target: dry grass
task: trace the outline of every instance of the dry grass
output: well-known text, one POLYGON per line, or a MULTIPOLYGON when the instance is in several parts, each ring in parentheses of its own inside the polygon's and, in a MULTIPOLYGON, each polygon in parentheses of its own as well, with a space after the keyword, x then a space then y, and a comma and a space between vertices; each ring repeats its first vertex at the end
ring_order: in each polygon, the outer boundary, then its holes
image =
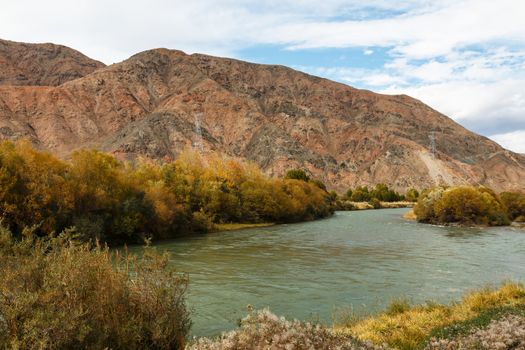
POLYGON ((395 202, 381 202, 381 207, 384 208, 410 208, 414 206, 414 202, 406 201, 399 201, 395 202))
POLYGON ((403 219, 404 218, 408 220, 415 220, 413 221, 417 220, 417 215, 413 212, 415 211, 411 210, 409 211, 403 215, 403 219))
POLYGON ((393 308, 384 313, 351 323, 336 326, 337 331, 362 340, 369 340, 377 344, 385 343, 392 347, 399 349, 417 349, 427 338, 434 329, 474 318, 484 311, 494 308, 521 305, 525 305, 525 289, 522 284, 508 283, 497 289, 488 288, 468 294, 459 302, 448 305, 427 304, 408 308, 406 306, 393 308))

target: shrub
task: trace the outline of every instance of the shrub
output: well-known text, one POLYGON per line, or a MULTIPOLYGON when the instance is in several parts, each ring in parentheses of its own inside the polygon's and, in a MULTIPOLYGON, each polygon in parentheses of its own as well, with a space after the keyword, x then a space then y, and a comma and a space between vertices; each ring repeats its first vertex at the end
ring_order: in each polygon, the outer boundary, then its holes
POLYGON ((313 180, 310 181, 315 184, 318 187, 324 191, 327 191, 327 188, 323 181, 317 179, 313 179, 313 180))
POLYGON ((492 320, 489 325, 485 328, 474 329, 467 335, 450 339, 432 339, 424 350, 442 350, 465 349, 487 350, 500 349, 525 349, 525 317, 514 315, 508 315, 498 319, 492 320))
POLYGON ((416 202, 419 196, 419 192, 415 188, 411 188, 406 192, 405 199, 412 202, 416 202))
POLYGON ((319 349, 364 350, 383 349, 383 347, 366 344, 360 344, 352 338, 339 335, 320 325, 295 320, 291 321, 279 317, 267 310, 253 312, 241 321, 239 330, 224 333, 217 339, 200 338, 188 348, 192 350, 223 350, 246 349, 319 349))
POLYGON ((307 182, 311 179, 309 177, 304 170, 300 169, 292 169, 287 172, 285 176, 285 179, 292 179, 299 180, 307 182))
POLYGON ((453 223, 470 224, 493 225, 507 225, 509 221, 498 197, 494 192, 484 187, 459 186, 446 189, 442 188, 426 191, 419 197, 418 202, 414 209, 419 221, 423 222, 438 223, 453 223))
POLYGON ((519 217, 525 216, 525 194, 514 192, 504 192, 500 194, 500 198, 510 220, 515 220, 519 217))
POLYGON ((151 248, 146 249, 142 260, 131 255, 111 254, 107 248, 92 247, 85 243, 78 243, 70 239, 71 232, 65 233, 56 238, 37 239, 33 237, 31 230, 25 230, 23 239, 15 241, 7 229, 0 226, 0 270, 2 274, 0 281, 0 348, 21 349, 62 349, 85 348, 100 349, 104 348, 121 349, 182 349, 191 324, 185 304, 185 296, 188 279, 168 267, 168 256, 156 254, 151 248))
POLYGON ((358 186, 352 193, 351 200, 355 202, 363 202, 368 201, 372 198, 370 194, 367 186, 358 186))
POLYGON ((378 209, 382 208, 381 203, 377 198, 372 198, 369 202, 369 203, 374 209, 378 209))

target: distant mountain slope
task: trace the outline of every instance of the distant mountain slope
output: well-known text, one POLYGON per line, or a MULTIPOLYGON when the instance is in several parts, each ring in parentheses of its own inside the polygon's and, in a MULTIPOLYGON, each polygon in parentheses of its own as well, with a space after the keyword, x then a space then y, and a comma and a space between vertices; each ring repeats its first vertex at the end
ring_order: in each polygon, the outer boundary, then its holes
POLYGON ((29 86, 34 85, 57 86, 67 81, 79 78, 93 72, 95 69, 105 67, 102 63, 91 59, 77 51, 64 46, 51 44, 29 44, 3 40, 0 40, 0 85, 20 85, 29 86))
POLYGON ((467 130, 450 119, 411 97, 382 95, 305 74, 282 66, 262 65, 198 54, 190 55, 166 49, 156 49, 137 54, 123 62, 95 70, 90 74, 55 87, 0 86, 0 137, 11 139, 27 137, 40 147, 64 155, 79 147, 95 147, 129 158, 142 155, 155 159, 173 159, 184 147, 191 146, 206 152, 211 150, 256 162, 269 174, 280 175, 292 167, 303 167, 335 189, 344 190, 350 186, 383 182, 400 189, 412 186, 419 188, 442 184, 480 183, 499 190, 511 189, 525 189, 525 157, 504 149, 492 141, 467 130))

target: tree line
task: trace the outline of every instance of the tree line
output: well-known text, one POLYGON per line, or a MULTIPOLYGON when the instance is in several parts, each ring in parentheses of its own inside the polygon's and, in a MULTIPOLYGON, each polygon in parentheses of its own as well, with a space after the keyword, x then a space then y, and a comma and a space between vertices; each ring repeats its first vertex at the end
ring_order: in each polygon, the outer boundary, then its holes
POLYGON ((277 223, 310 220, 330 215, 333 211, 329 194, 315 182, 293 179, 268 178, 254 165, 214 155, 205 158, 190 150, 183 151, 176 161, 163 164, 141 159, 133 163, 120 161, 111 155, 95 150, 80 150, 73 153, 67 161, 34 149, 28 141, 9 142, 0 142, 0 213, 3 222, 15 235, 20 234, 25 227, 33 227, 38 234, 43 235, 74 227, 82 238, 88 240, 97 239, 111 243, 139 242, 148 237, 156 239, 210 231, 218 223, 240 222, 245 223, 273 222, 277 223))

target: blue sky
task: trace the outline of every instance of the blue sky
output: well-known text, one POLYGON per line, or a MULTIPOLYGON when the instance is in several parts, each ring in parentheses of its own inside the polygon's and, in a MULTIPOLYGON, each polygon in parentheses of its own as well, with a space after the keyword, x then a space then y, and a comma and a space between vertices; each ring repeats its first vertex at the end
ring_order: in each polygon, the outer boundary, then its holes
POLYGON ((403 93, 416 97, 470 129, 493 139, 512 150, 525 153, 525 1, 521 0, 370 0, 366 1, 346 0, 288 0, 214 0, 160 0, 140 1, 106 0, 50 1, 21 0, 3 3, 0 15, 0 38, 32 42, 53 42, 68 45, 106 63, 118 62, 139 51, 156 47, 164 47, 237 58, 254 62, 286 65, 306 72, 377 92, 394 94, 403 93))

